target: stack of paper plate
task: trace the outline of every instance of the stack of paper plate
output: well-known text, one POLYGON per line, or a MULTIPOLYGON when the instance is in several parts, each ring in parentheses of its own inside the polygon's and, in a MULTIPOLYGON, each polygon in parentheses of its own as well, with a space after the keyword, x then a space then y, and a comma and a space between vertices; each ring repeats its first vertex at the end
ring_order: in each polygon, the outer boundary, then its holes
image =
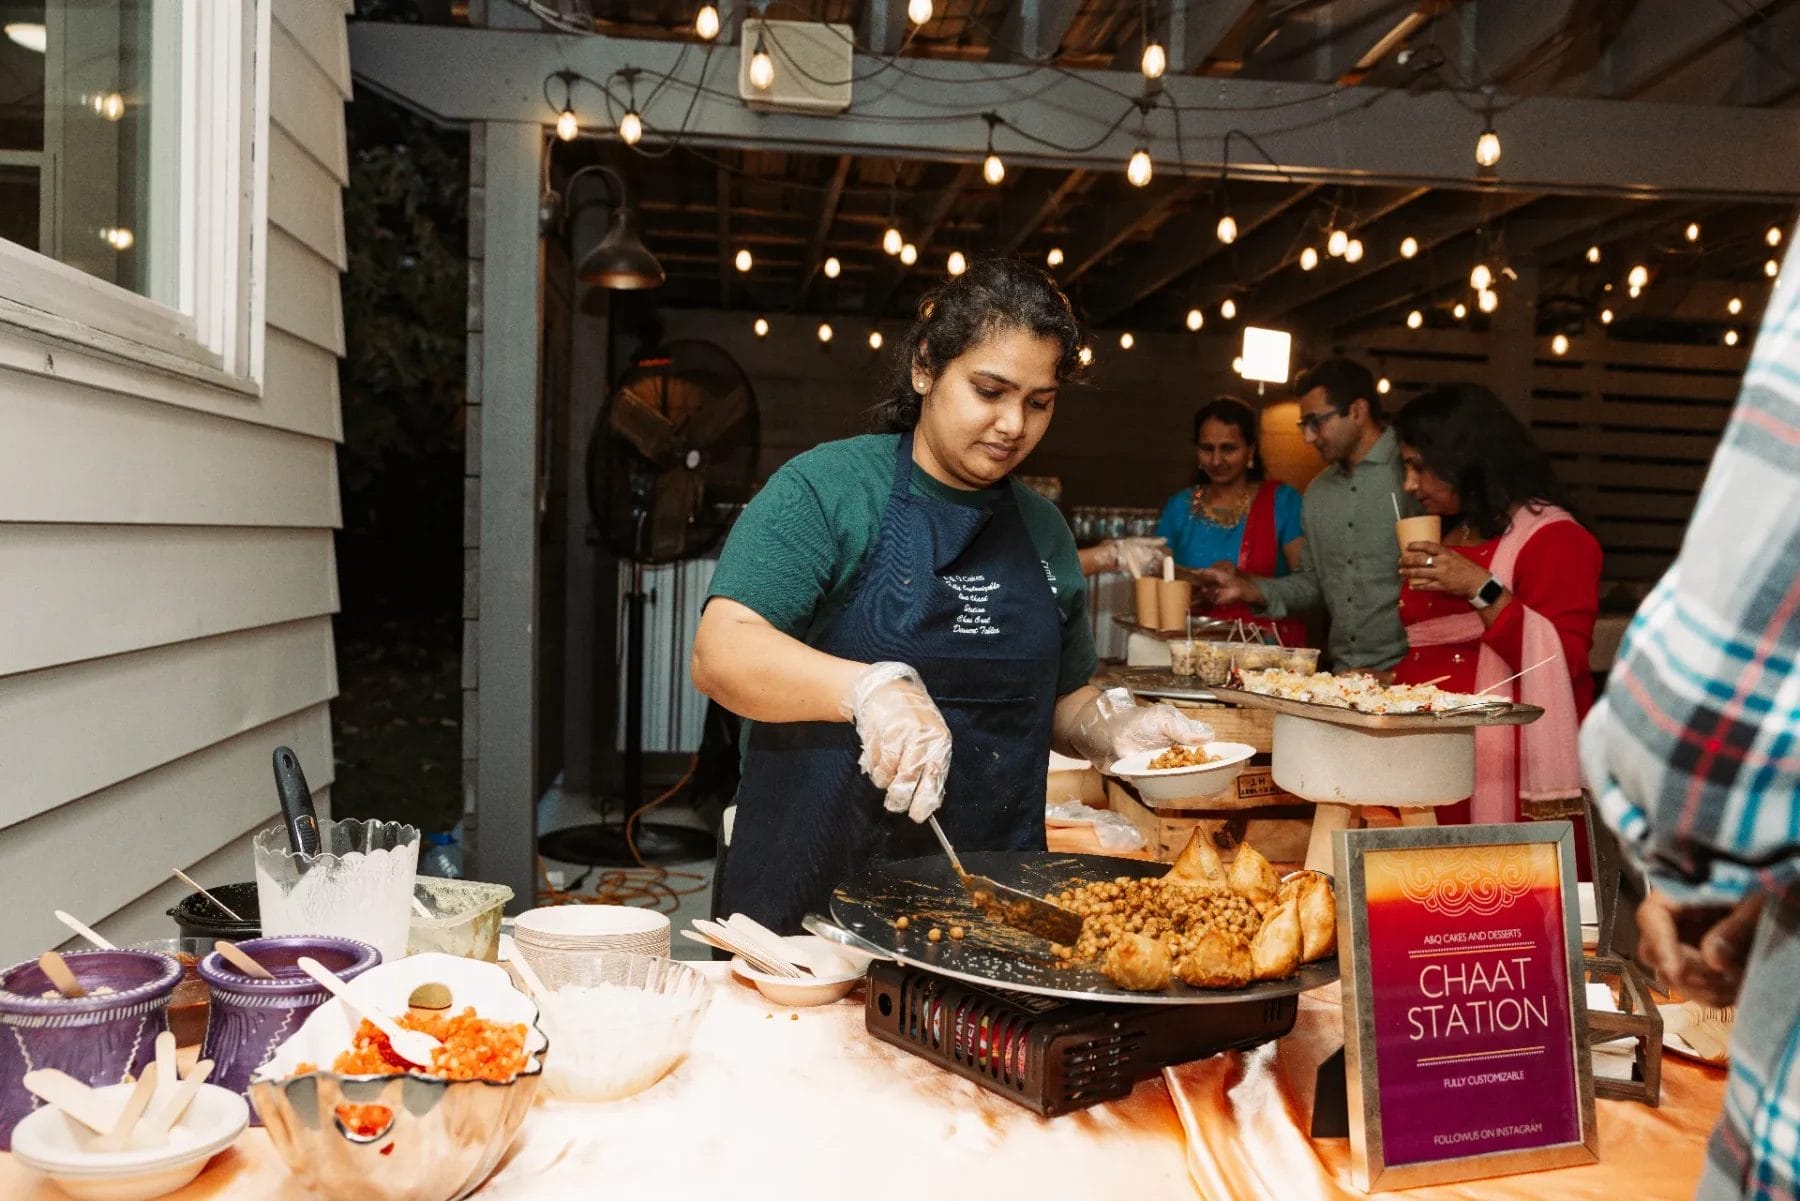
POLYGON ((512 934, 520 952, 528 956, 534 951, 624 951, 667 958, 670 950, 670 921, 663 912, 632 906, 593 904, 576 904, 533 909, 517 917, 512 934))

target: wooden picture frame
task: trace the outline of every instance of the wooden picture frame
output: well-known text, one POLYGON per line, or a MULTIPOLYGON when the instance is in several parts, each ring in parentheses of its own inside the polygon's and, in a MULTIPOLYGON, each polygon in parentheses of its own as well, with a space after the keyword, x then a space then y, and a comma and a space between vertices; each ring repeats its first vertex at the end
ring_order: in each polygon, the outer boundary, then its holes
POLYGON ((1398 1189, 1589 1163, 1598 1159, 1573 830, 1567 821, 1338 831, 1334 846, 1343 987, 1349 1120, 1355 1182, 1364 1190, 1398 1189))

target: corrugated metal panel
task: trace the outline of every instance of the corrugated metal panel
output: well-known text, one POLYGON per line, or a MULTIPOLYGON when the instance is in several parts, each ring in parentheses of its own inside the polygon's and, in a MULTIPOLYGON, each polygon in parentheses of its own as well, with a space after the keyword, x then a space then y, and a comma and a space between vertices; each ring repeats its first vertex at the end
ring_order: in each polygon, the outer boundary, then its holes
MULTIPOLYGON (((645 607, 643 749, 647 752, 694 752, 700 745, 706 700, 692 685, 688 668, 694 637, 717 561, 715 556, 644 569, 644 586, 649 598, 645 607)), ((615 745, 622 751, 625 743, 627 610, 633 567, 621 562, 617 581, 619 622, 615 644, 621 651, 617 664, 619 714, 615 745)))

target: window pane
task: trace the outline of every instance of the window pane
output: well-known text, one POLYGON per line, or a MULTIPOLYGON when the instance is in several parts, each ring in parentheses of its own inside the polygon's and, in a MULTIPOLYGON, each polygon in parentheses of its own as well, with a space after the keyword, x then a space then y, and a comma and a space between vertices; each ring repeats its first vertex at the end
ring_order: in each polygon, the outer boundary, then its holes
POLYGON ((0 235, 172 307, 180 306, 179 146, 182 36, 180 0, 0 0, 0 207, 0 235))

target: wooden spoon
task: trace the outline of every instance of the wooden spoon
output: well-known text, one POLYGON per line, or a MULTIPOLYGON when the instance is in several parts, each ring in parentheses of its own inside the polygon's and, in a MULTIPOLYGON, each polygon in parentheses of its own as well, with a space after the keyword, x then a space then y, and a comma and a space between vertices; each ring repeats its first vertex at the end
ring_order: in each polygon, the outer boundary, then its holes
POLYGON ((209 891, 195 881, 180 869, 171 867, 173 874, 204 897, 232 920, 242 922, 243 918, 227 906, 209 891))
POLYGON ((345 984, 311 957, 301 956, 297 962, 298 966, 354 1013, 368 1020, 387 1037, 395 1053, 409 1062, 428 1067, 432 1064, 433 1052, 442 1045, 439 1040, 423 1032, 403 1029, 386 1016, 365 1007, 351 997, 345 984))
POLYGON ((199 1091, 210 1075, 214 1065, 212 1060, 199 1060, 166 1099, 160 1101, 138 1128, 139 1143, 153 1145, 165 1142, 171 1129, 178 1123, 199 1091))
POLYGON ((21 1081, 26 1090, 46 1103, 53 1106, 98 1134, 105 1134, 116 1121, 118 1113, 98 1091, 57 1069, 44 1068, 25 1072, 21 1081))
POLYGON ((220 955, 240 971, 253 978, 271 980, 277 979, 274 974, 234 943, 227 940, 215 940, 215 949, 220 955))
POLYGON ((38 957, 38 965, 54 987, 58 989, 65 997, 73 999, 87 996, 86 989, 81 985, 62 956, 55 951, 46 951, 38 957))
POLYGON ((152 1100, 153 1104, 160 1105, 166 1101, 179 1086, 180 1078, 176 1060, 176 1040, 174 1034, 165 1030, 158 1035, 155 1041, 155 1062, 158 1078, 158 1086, 152 1100))
POLYGON ((53 911, 55 917, 76 934, 92 943, 96 948, 106 950, 117 950, 116 945, 68 913, 59 909, 53 911))
POLYGON ((102 1152, 122 1150, 126 1147, 132 1134, 155 1092, 158 1075, 156 1065, 153 1061, 144 1068, 114 1125, 95 1142, 93 1150, 102 1152))

